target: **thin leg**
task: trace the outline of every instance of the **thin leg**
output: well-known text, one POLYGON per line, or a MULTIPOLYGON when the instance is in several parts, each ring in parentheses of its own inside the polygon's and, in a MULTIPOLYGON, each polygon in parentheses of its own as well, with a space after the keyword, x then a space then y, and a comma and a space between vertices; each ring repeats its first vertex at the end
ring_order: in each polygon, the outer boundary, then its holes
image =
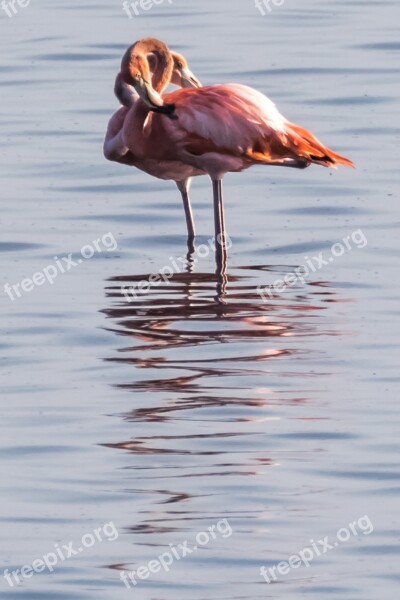
POLYGON ((186 179, 182 181, 177 181, 176 184, 181 194, 183 202, 184 208, 187 227, 188 237, 188 247, 190 252, 193 247, 193 244, 195 236, 195 227, 192 209, 189 194, 191 179, 186 179))
POLYGON ((226 237, 224 217, 224 213, 222 189, 222 180, 213 180, 214 211, 215 237, 216 252, 217 274, 221 275, 225 274, 227 254, 226 249, 226 237))

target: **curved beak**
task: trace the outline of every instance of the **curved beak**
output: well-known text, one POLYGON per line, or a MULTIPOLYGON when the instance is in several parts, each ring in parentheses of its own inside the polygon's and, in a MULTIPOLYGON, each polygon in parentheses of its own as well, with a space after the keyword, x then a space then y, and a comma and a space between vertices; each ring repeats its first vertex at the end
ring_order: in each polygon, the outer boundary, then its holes
POLYGON ((174 112, 175 106, 172 104, 165 104, 162 98, 158 92, 153 89, 152 85, 143 78, 136 82, 135 88, 141 98, 150 109, 154 112, 156 112, 169 115, 174 112))
POLYGON ((203 87, 201 83, 188 68, 184 68, 180 70, 181 76, 181 84, 183 88, 191 88, 193 87, 198 88, 203 87))

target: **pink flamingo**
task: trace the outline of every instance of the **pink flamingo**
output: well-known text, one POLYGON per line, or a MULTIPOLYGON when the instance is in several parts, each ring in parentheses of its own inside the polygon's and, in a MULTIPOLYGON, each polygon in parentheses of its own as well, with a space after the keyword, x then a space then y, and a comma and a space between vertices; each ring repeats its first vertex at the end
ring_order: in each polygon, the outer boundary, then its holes
MULTIPOLYGON (((122 130, 126 116, 140 98, 134 88, 124 80, 120 72, 115 79, 114 93, 122 105, 114 114, 109 121, 103 147, 104 155, 108 160, 135 167, 161 179, 174 180, 182 196, 188 232, 188 239, 189 247, 192 248, 195 235, 195 228, 189 193, 191 176, 205 174, 199 170, 176 161, 161 161, 143 157, 139 158, 134 146, 126 147, 122 135, 122 130)), ((163 92, 169 83, 184 88, 201 86, 201 84, 189 69, 186 59, 179 53, 171 51, 170 53, 173 63, 172 73, 165 73, 165 62, 151 39, 144 39, 135 45, 146 55, 149 71, 153 73, 152 87, 159 95, 163 92)))
POLYGON ((225 232, 222 187, 222 179, 227 172, 241 171, 255 165, 272 165, 303 169, 313 164, 331 167, 339 165, 355 166, 351 161, 327 148, 309 131, 292 123, 280 114, 273 102, 256 90, 240 84, 215 85, 193 89, 184 89, 162 96, 166 83, 170 80, 174 65, 168 47, 160 41, 149 38, 143 46, 143 40, 132 45, 125 53, 121 66, 121 78, 127 84, 134 87, 140 98, 125 117, 121 133, 122 143, 140 159, 172 163, 182 166, 182 171, 187 177, 191 168, 193 174, 207 173, 212 180, 214 201, 214 222, 218 266, 225 264, 226 256, 225 232), (151 51, 157 54, 164 70, 161 79, 156 78, 156 86, 150 84, 149 65, 146 55, 151 51))

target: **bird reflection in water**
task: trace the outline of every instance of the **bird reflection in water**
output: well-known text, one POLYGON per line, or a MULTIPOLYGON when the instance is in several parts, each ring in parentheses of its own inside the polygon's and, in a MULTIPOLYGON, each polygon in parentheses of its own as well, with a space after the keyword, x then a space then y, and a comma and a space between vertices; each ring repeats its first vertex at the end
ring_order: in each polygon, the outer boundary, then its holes
MULTIPOLYGON (((240 267, 227 276, 225 268, 215 274, 196 272, 193 252, 189 251, 185 271, 173 275, 168 281, 152 287, 128 302, 123 294, 123 289, 148 279, 150 275, 117 276, 111 279, 106 288, 106 296, 113 305, 103 311, 116 324, 108 329, 129 340, 129 346, 120 349, 120 356, 106 359, 113 362, 122 363, 150 371, 152 378, 140 380, 136 369, 134 383, 116 385, 121 388, 156 394, 166 393, 185 394, 185 399, 169 401, 152 408, 135 408, 129 417, 150 420, 163 420, 168 413, 201 406, 221 406, 238 403, 253 406, 261 401, 253 397, 258 389, 256 381, 258 377, 268 378, 271 361, 278 358, 304 355, 307 351, 299 342, 306 336, 336 333, 323 328, 316 317, 331 303, 339 301, 329 284, 319 281, 300 288, 293 288, 265 303, 257 291, 260 277, 267 276, 272 280, 277 276, 277 267, 262 266, 240 267), (242 377, 254 377, 253 385, 246 387, 252 398, 227 395, 227 390, 239 388, 242 377), (172 376, 160 377, 162 371, 176 374, 172 376), (195 394, 190 400, 187 394, 195 394)), ((280 271, 290 272, 294 267, 281 267, 280 271)))
POLYGON ((252 478, 254 487, 265 485, 264 477, 271 487, 271 469, 277 466, 285 452, 269 434, 278 421, 308 404, 320 383, 320 376, 313 360, 314 350, 308 342, 316 336, 336 335, 334 328, 329 329, 326 309, 339 300, 330 285, 320 281, 290 290, 266 303, 256 289, 271 282, 294 267, 244 266, 225 272, 210 273, 196 272, 193 255, 189 252, 185 271, 174 275, 169 281, 150 288, 129 302, 123 294, 123 289, 148 279, 150 275, 132 275, 113 277, 106 285, 108 329, 122 338, 118 355, 105 359, 125 367, 129 383, 116 382, 114 386, 127 394, 129 408, 120 415, 127 429, 125 440, 107 440, 101 445, 129 453, 129 466, 124 468, 121 484, 136 504, 134 522, 126 524, 126 531, 132 535, 138 548, 123 565, 110 565, 115 569, 128 569, 143 560, 143 552, 150 560, 155 554, 155 547, 182 540, 183 532, 196 531, 219 515, 232 519, 247 512, 250 520, 265 518, 265 492, 259 494, 260 504, 243 502, 243 477, 252 478), (221 508, 220 497, 228 498, 221 508))

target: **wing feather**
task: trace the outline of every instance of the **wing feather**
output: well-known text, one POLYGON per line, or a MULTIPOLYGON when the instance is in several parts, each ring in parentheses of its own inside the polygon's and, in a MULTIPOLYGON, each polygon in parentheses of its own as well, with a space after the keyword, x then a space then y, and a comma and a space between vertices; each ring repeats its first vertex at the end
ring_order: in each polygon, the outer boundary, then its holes
POLYGON ((194 90, 181 90, 167 96, 164 101, 176 104, 176 113, 178 120, 173 122, 170 131, 176 141, 194 143, 204 142, 206 148, 212 147, 223 149, 229 153, 240 154, 251 148, 257 140, 265 136, 278 137, 278 132, 283 131, 285 120, 271 101, 262 94, 246 86, 236 84, 209 86, 194 90))
POLYGON ((239 84, 209 86, 197 89, 180 90, 165 97, 166 102, 175 104, 177 119, 172 120, 166 126, 168 135, 185 152, 196 155, 200 155, 210 152, 217 152, 238 157, 249 163, 262 163, 285 164, 289 161, 294 161, 303 167, 313 163, 331 166, 338 164, 353 166, 351 161, 327 148, 310 132, 290 122, 281 115, 273 102, 263 94, 252 88, 239 84))

